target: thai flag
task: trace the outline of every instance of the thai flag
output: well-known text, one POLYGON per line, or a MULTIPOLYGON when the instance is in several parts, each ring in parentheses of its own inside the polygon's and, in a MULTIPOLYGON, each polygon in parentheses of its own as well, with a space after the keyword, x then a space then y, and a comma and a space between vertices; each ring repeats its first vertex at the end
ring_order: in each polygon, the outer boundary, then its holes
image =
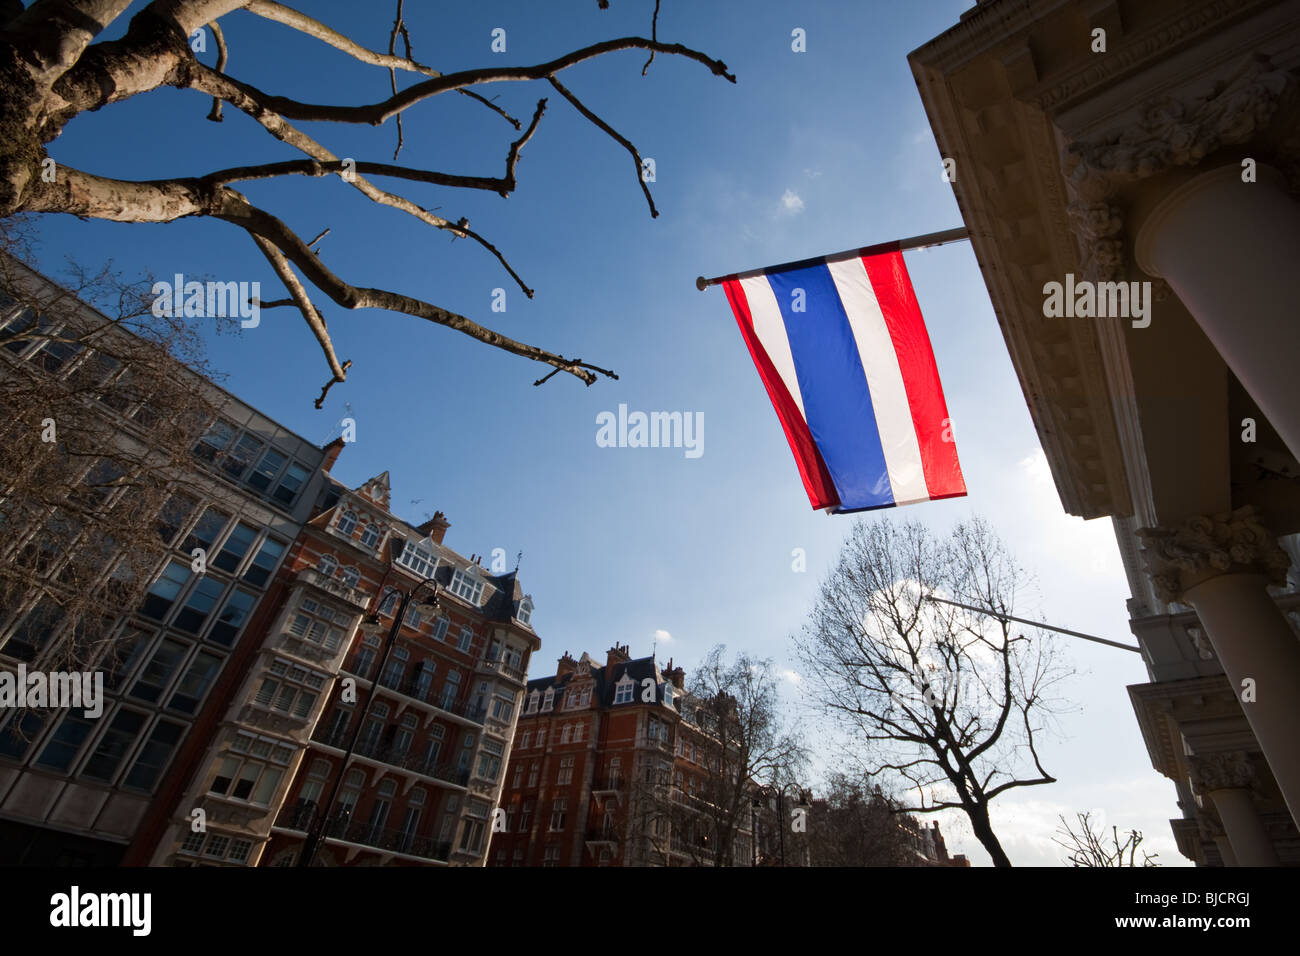
POLYGON ((821 258, 728 278, 722 282, 742 334, 782 424, 813 507, 843 514, 966 495, 933 350, 900 251, 893 250, 832 261, 821 258))

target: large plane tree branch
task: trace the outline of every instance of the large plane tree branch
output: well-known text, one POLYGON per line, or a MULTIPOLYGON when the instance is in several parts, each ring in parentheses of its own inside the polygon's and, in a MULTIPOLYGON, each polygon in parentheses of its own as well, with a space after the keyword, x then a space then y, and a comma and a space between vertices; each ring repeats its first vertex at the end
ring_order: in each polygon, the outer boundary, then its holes
POLYGON ((445 325, 497 348, 553 367, 537 384, 562 371, 590 384, 601 374, 618 377, 602 367, 515 340, 435 304, 397 291, 359 287, 332 271, 290 225, 230 188, 234 183, 290 176, 337 177, 376 204, 410 216, 430 227, 473 241, 494 257, 527 296, 534 293, 496 245, 469 225, 467 217, 447 218, 399 193, 377 186, 371 176, 441 187, 513 194, 522 149, 539 130, 547 100, 540 100, 527 126, 481 91, 488 84, 537 81, 548 83, 586 117, 622 145, 638 164, 638 180, 654 216, 658 213, 641 174, 638 148, 582 103, 581 95, 558 81, 557 74, 579 64, 630 50, 686 58, 735 83, 723 62, 685 45, 658 40, 656 3, 650 38, 628 36, 594 43, 532 65, 483 67, 444 73, 414 58, 410 25, 399 2, 387 53, 375 50, 318 19, 275 0, 153 0, 137 12, 117 39, 100 38, 131 6, 126 0, 38 0, 6 22, 0 11, 0 220, 24 213, 56 213, 121 222, 164 223, 187 217, 207 217, 237 225, 251 236, 289 296, 281 301, 298 309, 321 350, 332 377, 321 394, 345 378, 350 363, 341 361, 307 283, 341 307, 386 309, 445 325), (238 156, 214 171, 182 170, 173 178, 136 181, 107 177, 58 163, 53 144, 74 117, 168 87, 196 92, 212 99, 211 119, 220 120, 226 103, 248 116, 270 136, 296 150, 304 158, 269 162, 238 156), (500 114, 519 132, 509 144, 502 174, 436 171, 420 165, 344 157, 294 124, 300 120, 380 126, 390 119, 411 121, 412 109, 450 91, 472 98, 500 114), (259 23, 298 32, 364 66, 388 72, 391 95, 377 102, 359 105, 303 102, 261 90, 237 77, 239 39, 224 18, 240 10, 252 16, 236 22, 242 30, 259 23), (215 66, 204 64, 193 48, 204 31, 210 32, 218 50, 215 66), (398 73, 417 80, 399 89, 398 73), (406 55, 396 53, 399 36, 406 55))

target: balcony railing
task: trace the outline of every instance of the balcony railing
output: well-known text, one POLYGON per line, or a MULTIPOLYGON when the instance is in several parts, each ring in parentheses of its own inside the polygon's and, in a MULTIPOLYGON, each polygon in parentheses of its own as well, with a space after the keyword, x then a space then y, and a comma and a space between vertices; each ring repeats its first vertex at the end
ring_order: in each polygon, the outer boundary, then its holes
MULTIPOLYGON (((450 763, 440 763, 426 759, 418 752, 391 744, 385 744, 380 741, 361 738, 357 742, 353 752, 357 755, 370 758, 397 767, 463 787, 467 785, 470 774, 468 769, 462 769, 450 763)), ((317 733, 311 740, 322 745, 339 749, 346 749, 348 742, 348 732, 344 730, 331 733, 317 733)))
POLYGON ((504 657, 489 655, 478 665, 478 671, 502 674, 519 683, 526 683, 526 675, 524 670, 510 664, 504 657))
MULTIPOLYGON (((348 812, 337 813, 323 831, 326 837, 383 850, 446 862, 451 852, 451 843, 421 836, 405 830, 383 827, 363 821, 351 820, 348 812)), ((308 832, 314 824, 319 809, 313 801, 303 801, 282 811, 275 824, 279 827, 304 833, 308 832)))
POLYGON ((369 597, 363 590, 349 586, 334 578, 312 568, 301 568, 296 575, 298 580, 334 595, 356 607, 364 610, 369 605, 369 597))
POLYGON ((620 776, 613 776, 609 777, 601 777, 593 779, 592 788, 593 791, 619 791, 623 789, 624 785, 624 779, 620 776))
MULTIPOLYGON (((472 701, 457 703, 455 695, 444 692, 440 695, 433 692, 432 687, 423 686, 418 676, 413 676, 404 681, 395 678, 389 673, 384 673, 379 680, 380 686, 437 708, 451 714, 462 717, 479 724, 483 724, 487 714, 486 706, 474 705, 472 701)), ((374 667, 373 659, 365 669, 358 666, 358 655, 354 653, 353 657, 344 665, 344 670, 364 680, 369 680, 374 667)))

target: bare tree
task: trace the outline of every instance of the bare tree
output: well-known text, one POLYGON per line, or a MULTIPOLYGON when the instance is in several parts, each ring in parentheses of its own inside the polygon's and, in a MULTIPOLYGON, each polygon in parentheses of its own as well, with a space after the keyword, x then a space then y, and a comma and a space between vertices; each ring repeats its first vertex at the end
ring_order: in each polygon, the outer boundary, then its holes
POLYGON ((657 215, 637 148, 586 105, 559 77, 574 65, 621 51, 649 52, 643 73, 657 53, 685 57, 734 82, 724 63, 681 44, 657 39, 658 1, 649 38, 633 36, 601 41, 529 66, 486 66, 444 74, 414 58, 402 1, 398 0, 387 53, 373 50, 312 17, 273 0, 153 0, 133 16, 121 39, 96 39, 130 7, 130 0, 38 0, 21 13, 12 3, 0 8, 0 219, 22 212, 57 213, 123 222, 170 222, 195 215, 237 225, 255 243, 289 294, 262 305, 297 308, 320 346, 331 376, 316 404, 319 408, 332 384, 344 381, 350 362, 339 360, 324 317, 306 286, 308 282, 342 309, 382 308, 447 326, 495 347, 554 367, 537 385, 563 370, 591 385, 598 372, 616 378, 613 372, 515 340, 432 303, 397 292, 353 285, 330 269, 313 245, 271 212, 252 203, 231 184, 290 176, 337 176, 373 202, 409 216, 430 227, 479 244, 499 261, 526 296, 534 295, 498 248, 461 218, 453 221, 372 182, 378 177, 510 195, 516 188, 516 169, 523 148, 539 129, 548 100, 539 98, 526 125, 478 90, 489 84, 540 80, 628 153, 653 217, 657 215), (221 122, 225 104, 246 114, 272 138, 300 152, 304 159, 236 165, 163 179, 127 181, 56 163, 48 147, 74 117, 167 87, 193 91, 213 101, 208 119, 221 122), (363 105, 312 103, 264 91, 227 73, 228 47, 219 21, 237 10, 304 35, 388 74, 391 95, 363 105), (519 134, 504 146, 505 167, 495 174, 466 175, 396 164, 402 145, 402 120, 413 107, 450 93, 466 96, 495 112, 519 134), (395 162, 357 161, 340 156, 301 128, 304 121, 379 126, 391 120, 397 128, 395 162), (217 55, 213 66, 201 62, 195 50, 211 34, 217 55), (399 90, 397 72, 418 80, 399 90), (405 54, 395 53, 400 36, 405 54))
POLYGON ((23 233, 0 226, 0 527, 0 635, 16 624, 0 648, 4 656, 53 670, 84 670, 92 661, 112 669, 102 656, 112 645, 123 610, 138 606, 159 561, 200 494, 192 449, 216 411, 212 391, 200 388, 201 350, 199 335, 182 320, 159 321, 150 313, 150 282, 126 283, 108 269, 92 273, 73 267, 66 285, 50 284, 19 261, 25 251, 23 233), (88 306, 87 300, 112 310, 111 316, 88 306))
POLYGON ((1109 842, 1103 828, 1092 821, 1090 812, 1076 813, 1077 829, 1070 824, 1063 815, 1059 817, 1061 824, 1053 841, 1068 851, 1066 862, 1075 867, 1156 867, 1161 865, 1155 861, 1158 855, 1143 851, 1142 863, 1137 862, 1136 854, 1143 839, 1142 832, 1135 830, 1128 831, 1121 842, 1119 828, 1112 826, 1109 842))
POLYGON ((843 867, 866 866, 903 866, 917 863, 917 855, 900 823, 901 805, 886 795, 879 785, 869 786, 865 780, 837 772, 828 779, 824 797, 814 800, 807 827, 808 856, 812 866, 843 867))
POLYGON ((789 784, 806 761, 806 750, 797 736, 786 728, 772 662, 741 653, 728 662, 725 645, 716 645, 692 675, 686 695, 677 701, 684 717, 677 734, 692 736, 707 772, 698 773, 688 768, 657 789, 652 812, 669 822, 669 831, 677 836, 676 846, 701 865, 733 866, 738 835, 748 830, 755 789, 762 784, 789 784))
POLYGON ((849 738, 849 749, 868 775, 887 774, 902 781, 914 800, 909 812, 926 813, 957 808, 967 815, 976 836, 998 866, 1011 865, 989 822, 989 802, 1011 789, 1055 782, 1041 764, 1035 740, 1056 706, 1049 695, 1065 673, 1049 635, 1013 634, 1005 615, 1011 615, 1025 576, 986 523, 978 519, 959 525, 942 541, 917 522, 896 525, 886 520, 856 522, 797 642, 812 699, 849 738), (987 610, 989 615, 979 615, 928 600, 936 594, 987 610))

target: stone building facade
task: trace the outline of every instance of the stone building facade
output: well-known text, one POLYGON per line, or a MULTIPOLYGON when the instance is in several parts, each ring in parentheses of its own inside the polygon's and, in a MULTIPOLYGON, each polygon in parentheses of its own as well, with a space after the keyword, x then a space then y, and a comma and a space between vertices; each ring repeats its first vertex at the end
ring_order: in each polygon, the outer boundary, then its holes
POLYGON ((1170 822, 1183 855, 1203 865, 1300 863, 1300 747, 1300 642, 1297 638, 1296 532, 1300 531, 1300 340, 1293 306, 1300 294, 1300 137, 1300 4, 1275 0, 980 0, 955 25, 908 56, 942 156, 953 163, 952 185, 1064 508, 1083 518, 1111 517, 1132 589, 1129 611, 1151 680, 1128 689, 1154 767, 1173 781, 1181 814, 1170 822), (1094 306, 1067 318, 1046 307, 1050 284, 1094 292, 1094 306))

